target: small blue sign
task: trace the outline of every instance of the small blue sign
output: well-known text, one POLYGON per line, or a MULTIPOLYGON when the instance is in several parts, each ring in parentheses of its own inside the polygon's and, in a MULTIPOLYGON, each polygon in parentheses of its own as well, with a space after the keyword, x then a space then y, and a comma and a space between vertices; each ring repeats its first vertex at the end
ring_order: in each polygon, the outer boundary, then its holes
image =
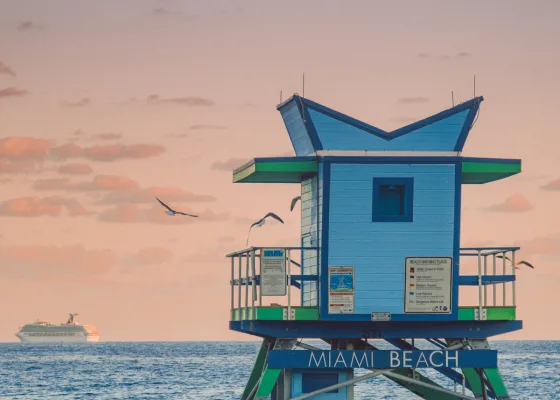
POLYGON ((267 257, 280 257, 284 256, 284 251, 282 250, 264 250, 264 256, 267 257))
POLYGON ((339 292, 337 291, 345 292, 354 290, 353 283, 353 276, 351 272, 347 273, 341 273, 331 274, 330 278, 330 290, 334 292, 339 292))
POLYGON ((364 350, 360 351, 344 350, 325 351, 319 350, 308 351, 296 350, 272 350, 268 352, 268 368, 329 369, 352 368, 384 369, 403 368, 497 368, 497 350, 483 350, 455 350, 451 351, 439 350, 364 350))

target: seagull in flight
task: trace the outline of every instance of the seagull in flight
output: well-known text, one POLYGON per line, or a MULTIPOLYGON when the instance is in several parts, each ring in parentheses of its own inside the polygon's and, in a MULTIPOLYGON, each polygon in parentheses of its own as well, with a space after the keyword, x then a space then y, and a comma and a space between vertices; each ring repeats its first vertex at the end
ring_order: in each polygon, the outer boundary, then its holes
POLYGON ((261 227, 265 224, 265 220, 269 217, 270 217, 277 220, 283 224, 284 224, 284 222, 280 217, 275 214, 271 212, 268 212, 263 218, 256 222, 251 225, 249 231, 247 238, 247 242, 246 245, 248 245, 249 237, 252 227, 257 226, 257 227, 261 227))
POLYGON ((167 214, 171 216, 174 216, 178 214, 193 217, 198 217, 197 215, 193 215, 184 213, 182 212, 176 211, 172 209, 164 203, 158 198, 156 196, 156 198, 160 204, 164 206, 168 211, 166 211, 167 214))
MULTIPOLYGON (((516 266, 518 265, 525 265, 533 269, 534 269, 534 266, 530 263, 526 261, 523 260, 515 263, 515 268, 518 269, 520 268, 516 266)), ((500 255, 499 255, 495 257, 505 259, 511 262, 512 261, 509 257, 500 255)))
POLYGON ((290 212, 291 210, 292 212, 298 200, 301 200, 301 196, 297 196, 295 197, 291 200, 290 212))

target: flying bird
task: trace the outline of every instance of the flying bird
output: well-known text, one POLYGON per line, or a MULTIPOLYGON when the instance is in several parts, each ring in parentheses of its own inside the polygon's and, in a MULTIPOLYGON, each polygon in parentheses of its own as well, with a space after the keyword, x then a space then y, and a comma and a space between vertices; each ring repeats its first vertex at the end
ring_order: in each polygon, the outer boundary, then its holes
MULTIPOLYGON (((526 261, 523 260, 515 263, 515 268, 518 269, 520 268, 516 266, 518 265, 525 265, 533 269, 534 269, 534 266, 530 263, 526 261)), ((512 261, 509 257, 500 255, 499 255, 495 257, 505 259, 511 262, 512 261)))
POLYGON ((270 217, 277 220, 283 224, 284 224, 284 222, 280 217, 275 214, 271 212, 268 212, 263 218, 256 222, 251 225, 249 231, 247 238, 247 242, 246 245, 248 245, 249 237, 252 227, 257 226, 257 227, 261 227, 264 225, 265 221, 268 217, 270 217))
POLYGON ((295 197, 291 200, 290 212, 291 210, 292 212, 298 200, 301 200, 301 196, 297 196, 295 197))
POLYGON ((164 203, 158 198, 156 196, 156 198, 160 204, 164 206, 168 211, 166 211, 167 214, 171 216, 174 216, 178 214, 193 217, 198 217, 197 215, 193 215, 184 213, 182 212, 176 211, 172 209, 164 203))

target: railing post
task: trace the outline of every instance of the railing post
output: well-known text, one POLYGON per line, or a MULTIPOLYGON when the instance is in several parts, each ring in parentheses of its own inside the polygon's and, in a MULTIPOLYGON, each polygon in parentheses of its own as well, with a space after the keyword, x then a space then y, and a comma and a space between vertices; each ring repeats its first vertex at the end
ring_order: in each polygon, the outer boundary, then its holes
MULTIPOLYGON (((497 253, 493 253, 493 276, 496 276, 497 273, 496 258, 497 253)), ((494 284, 492 285, 493 293, 493 305, 495 308, 496 304, 496 284, 494 284)))
POLYGON ((256 299, 256 277, 255 256, 255 252, 253 248, 251 251, 251 258, 252 280, 252 307, 253 319, 256 319, 255 301, 256 299))
POLYGON ((479 312, 478 319, 481 320, 482 318, 482 277, 481 256, 481 250, 478 250, 478 289, 479 305, 478 303, 479 312))
MULTIPOLYGON (((512 250, 512 258, 511 256, 512 264, 512 274, 515 280, 516 271, 515 273, 515 264, 516 266, 515 259, 515 250, 512 250)), ((515 281, 516 280, 512 281, 512 297, 513 307, 516 307, 516 302, 515 281)))
MULTIPOLYGON (((506 275, 506 252, 505 250, 502 254, 503 258, 502 257, 503 263, 503 270, 502 274, 505 275, 506 275)), ((502 283, 503 295, 503 306, 506 306, 506 283, 504 282, 502 283)))
POLYGON ((245 252, 247 253, 244 253, 246 260, 246 268, 245 289, 245 318, 249 320, 248 309, 249 311, 248 304, 248 298, 249 292, 248 294, 249 282, 249 252, 245 252))
POLYGON ((241 297, 242 299, 241 288, 242 268, 242 258, 240 254, 237 255, 238 259, 238 308, 238 312, 239 320, 242 320, 241 311, 242 311, 241 306, 241 297))
POLYGON ((230 283, 231 289, 231 311, 232 315, 231 316, 231 320, 234 320, 234 308, 235 304, 234 303, 234 299, 235 295, 234 290, 235 271, 234 264, 234 257, 231 257, 231 285, 230 283))
POLYGON ((287 314, 287 319, 290 320, 291 318, 291 258, 290 251, 288 248, 287 253, 287 282, 288 286, 287 289, 288 303, 287 314))
POLYGON ((259 291, 259 307, 262 307, 262 265, 261 266, 262 260, 262 249, 259 249, 259 274, 260 278, 259 291))
MULTIPOLYGON (((487 276, 487 254, 485 254, 484 257, 484 276, 487 276)), ((484 285, 484 305, 486 308, 487 304, 487 285, 484 285)))

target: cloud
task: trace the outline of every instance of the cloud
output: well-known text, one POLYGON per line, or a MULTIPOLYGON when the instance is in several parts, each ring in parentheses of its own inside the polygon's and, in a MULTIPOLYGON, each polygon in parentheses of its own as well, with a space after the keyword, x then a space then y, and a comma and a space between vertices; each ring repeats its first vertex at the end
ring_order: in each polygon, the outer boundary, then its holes
POLYGON ((453 54, 438 54, 422 53, 418 53, 417 56, 418 58, 426 60, 432 60, 447 61, 453 59, 459 61, 467 59, 473 57, 473 54, 469 52, 460 52, 453 54))
POLYGON ((54 144, 54 142, 45 139, 41 139, 30 137, 7 137, 0 140, 0 158, 6 158, 14 160, 37 159, 42 158, 48 154, 49 150, 54 144))
POLYGON ((18 31, 22 32, 33 31, 35 30, 40 31, 44 30, 44 26, 29 20, 28 20, 20 22, 17 27, 18 31))
POLYGON ((416 104, 425 103, 429 102, 429 99, 424 97, 403 97, 398 100, 398 103, 407 104, 416 104))
POLYGON ((106 132, 104 133, 100 133, 91 135, 91 139, 94 140, 116 140, 121 139, 123 135, 120 133, 106 132))
POLYGON ((190 107, 205 107, 214 106, 215 102, 212 100, 196 96, 183 97, 169 98, 160 98, 158 94, 153 94, 147 97, 147 104, 176 104, 185 106, 190 107))
POLYGON ((188 128, 191 130, 223 130, 227 128, 225 126, 217 125, 213 125, 209 124, 211 125, 192 125, 188 128))
POLYGON ((14 70, 6 64, 4 62, 0 61, 0 74, 4 74, 9 75, 13 77, 16 77, 16 74, 14 70))
POLYGON ((61 215, 64 208, 67 209, 68 215, 73 216, 89 215, 91 213, 85 210, 81 204, 74 199, 69 199, 56 196, 44 197, 36 197, 26 196, 4 201, 0 205, 0 215, 14 217, 34 217, 47 216, 56 217, 61 215))
POLYGON ((560 178, 557 179, 552 181, 547 183, 547 184, 541 186, 540 188, 543 190, 556 191, 560 191, 560 178))
POLYGON ((116 265, 117 259, 116 255, 110 250, 88 250, 82 245, 58 246, 36 245, 17 245, 8 247, 0 247, 0 262, 4 267, 0 270, 2 274, 24 279, 58 278, 62 277, 71 278, 84 278, 105 275, 110 269, 116 265))
POLYGON ((560 254, 560 234, 536 237, 530 240, 520 241, 518 245, 521 249, 524 255, 556 255, 560 254))
POLYGON ((218 161, 214 162, 211 166, 212 169, 216 170, 232 172, 235 169, 243 165, 249 161, 248 159, 232 158, 229 159, 224 161, 218 161))
POLYGON ((175 225, 197 223, 209 221, 213 222, 220 221, 226 221, 229 217, 229 213, 223 213, 217 214, 212 211, 207 209, 202 212, 198 212, 188 209, 178 208, 176 210, 191 214, 199 215, 199 218, 195 218, 178 215, 173 217, 166 214, 160 205, 149 208, 141 208, 135 204, 122 204, 103 211, 99 216, 99 220, 104 222, 121 223, 141 223, 164 224, 175 225))
POLYGON ((494 212, 499 212, 518 213, 530 211, 534 208, 527 198, 520 194, 514 194, 506 199, 504 202, 493 205, 487 208, 487 211, 494 212))
POLYGON ((133 188, 130 190, 122 190, 109 193, 104 199, 100 201, 100 204, 140 203, 153 203, 156 196, 167 204, 175 202, 216 202, 216 197, 209 195, 197 194, 186 191, 180 188, 172 187, 150 187, 146 188, 133 188))
POLYGON ((102 161, 106 162, 127 159, 142 159, 156 156, 161 154, 166 150, 163 146, 155 144, 131 144, 133 145, 118 144, 98 145, 87 147, 82 147, 74 143, 68 143, 52 148, 49 153, 54 157, 59 159, 80 158, 84 158, 93 161, 102 161))
POLYGON ((28 90, 21 89, 14 87, 7 87, 9 88, 1 89, 0 92, 0 98, 17 97, 21 97, 29 94, 28 90))
POLYGON ((57 172, 64 175, 87 175, 92 173, 93 171, 92 167, 88 164, 82 163, 68 163, 58 167, 57 172))
POLYGON ((87 106, 91 104, 91 99, 89 98, 82 98, 82 99, 75 101, 61 101, 61 105, 65 107, 72 108, 82 108, 87 106))
POLYGON ((409 123, 413 122, 417 120, 416 118, 403 116, 401 117, 395 117, 390 119, 391 122, 402 123, 409 123))
POLYGON ((100 191, 108 191, 129 190, 138 189, 139 187, 138 183, 130 178, 124 176, 112 175, 97 175, 90 181, 74 183, 66 178, 61 178, 39 179, 34 182, 33 189, 39 191, 72 191, 77 192, 100 191))
POLYGON ((0 174, 4 173, 9 174, 23 173, 28 172, 33 172, 37 170, 35 162, 27 160, 23 161, 12 161, 0 159, 0 174))
POLYGON ((140 249, 137 253, 134 254, 125 261, 126 264, 133 265, 153 265, 162 264, 171 261, 173 258, 173 253, 169 249, 162 247, 153 246, 140 249))

